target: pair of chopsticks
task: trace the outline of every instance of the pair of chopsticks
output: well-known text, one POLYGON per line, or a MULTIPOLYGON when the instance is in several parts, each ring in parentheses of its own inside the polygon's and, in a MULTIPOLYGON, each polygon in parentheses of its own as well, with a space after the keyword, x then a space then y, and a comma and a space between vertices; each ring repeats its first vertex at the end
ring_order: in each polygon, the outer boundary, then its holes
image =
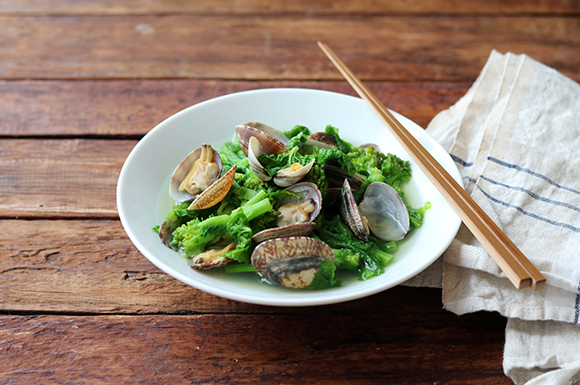
POLYGON ((547 280, 540 272, 465 191, 432 156, 402 125, 334 53, 325 43, 317 42, 322 50, 364 101, 369 105, 435 186, 474 235, 488 252, 517 289, 521 289, 529 287, 534 291, 544 289, 547 280))

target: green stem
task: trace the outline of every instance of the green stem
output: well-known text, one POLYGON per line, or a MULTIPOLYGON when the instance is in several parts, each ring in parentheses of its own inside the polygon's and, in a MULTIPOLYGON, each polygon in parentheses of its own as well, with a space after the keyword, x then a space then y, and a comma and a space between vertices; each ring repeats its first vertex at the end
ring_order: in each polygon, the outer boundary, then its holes
POLYGON ((256 273, 258 271, 250 264, 229 264, 224 267, 225 272, 228 273, 237 273, 252 272, 256 273))

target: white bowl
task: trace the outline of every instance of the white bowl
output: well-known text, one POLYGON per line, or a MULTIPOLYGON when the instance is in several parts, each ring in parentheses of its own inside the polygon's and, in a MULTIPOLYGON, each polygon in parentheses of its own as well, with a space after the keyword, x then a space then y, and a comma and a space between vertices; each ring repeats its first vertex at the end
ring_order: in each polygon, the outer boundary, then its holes
MULTIPOLYGON (((175 114, 152 129, 135 147, 126 160, 120 174, 117 189, 117 204, 121 222, 130 239, 143 255, 159 268, 176 279, 203 291, 226 298, 256 304, 283 306, 305 306, 337 303, 367 296, 390 288, 418 274, 434 262, 449 245, 459 228, 461 221, 441 195, 379 120, 361 99, 333 92, 305 89, 263 89, 226 95, 197 104, 175 114), (354 275, 340 275, 342 286, 318 291, 296 290, 270 285, 261 281, 255 274, 227 274, 222 271, 197 271, 189 268, 184 257, 163 245, 151 227, 162 223, 173 205, 168 192, 169 175, 187 153, 205 143, 215 144, 217 148, 233 137, 235 125, 247 121, 258 121, 285 131, 296 125, 307 126, 312 132, 323 131, 328 123, 338 128, 342 138, 356 145, 370 142, 378 144, 383 152, 389 152, 411 162, 413 178, 403 189, 412 206, 418 207, 428 200, 432 205, 421 228, 413 230, 395 254, 392 264, 387 267, 384 274, 366 281, 358 281, 354 275)), ((421 128, 407 118, 394 113, 400 121, 456 180, 461 183, 459 172, 447 152, 421 128)))

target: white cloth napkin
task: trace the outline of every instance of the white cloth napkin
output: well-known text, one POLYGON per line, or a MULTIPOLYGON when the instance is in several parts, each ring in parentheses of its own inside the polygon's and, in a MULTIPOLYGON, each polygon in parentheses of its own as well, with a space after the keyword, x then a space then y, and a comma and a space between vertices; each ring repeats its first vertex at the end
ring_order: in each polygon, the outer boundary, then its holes
POLYGON ((448 150, 460 170, 466 190, 547 278, 547 286, 543 291, 516 290, 464 224, 442 258, 421 275, 407 284, 418 286, 437 286, 443 269, 443 303, 447 310, 460 314, 483 310, 496 311, 508 318, 504 356, 504 372, 517 384, 567 384, 580 383, 580 90, 579 84, 525 55, 501 54, 493 50, 481 74, 465 96, 450 108, 437 114, 426 130, 448 150))

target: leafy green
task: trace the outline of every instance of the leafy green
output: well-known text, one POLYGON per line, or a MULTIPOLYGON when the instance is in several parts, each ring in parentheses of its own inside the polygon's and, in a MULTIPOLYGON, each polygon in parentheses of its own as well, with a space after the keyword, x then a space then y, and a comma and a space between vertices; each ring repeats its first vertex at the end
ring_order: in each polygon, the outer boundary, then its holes
MULTIPOLYGON (((359 259, 357 270, 359 274, 359 280, 365 280, 384 273, 384 269, 392 260, 392 255, 384 251, 374 242, 363 242, 356 238, 350 229, 342 221, 340 216, 335 216, 329 219, 323 217, 315 231, 320 239, 325 242, 334 249, 348 250, 352 253, 358 255, 359 259)), ((354 270, 352 264, 355 259, 351 254, 345 254, 348 259, 340 258, 338 267, 344 267, 350 270, 354 270)))
POLYGON ((292 129, 283 133, 290 139, 286 146, 291 149, 296 147, 300 148, 301 144, 305 142, 309 137, 311 135, 310 130, 306 127, 297 125, 292 129))
POLYGON ((340 136, 338 132, 338 128, 334 127, 330 125, 327 125, 324 132, 330 135, 335 139, 337 148, 341 151, 345 153, 347 153, 351 152, 353 148, 352 144, 348 142, 343 140, 340 136))
POLYGON ((393 154, 382 155, 382 162, 380 166, 381 171, 386 179, 386 183, 390 185, 395 188, 399 187, 400 184, 409 182, 411 178, 411 169, 409 161, 405 161, 393 154))
POLYGON ((211 216, 203 221, 201 218, 195 218, 183 225, 177 228, 173 233, 173 244, 182 249, 186 256, 191 256, 204 252, 209 244, 220 239, 230 241, 236 243, 236 249, 228 252, 223 255, 241 262, 249 262, 251 239, 253 232, 250 226, 250 221, 266 213, 273 208, 265 192, 263 191, 258 193, 247 202, 246 204, 235 210, 229 215, 225 214, 223 215, 211 216))
POLYGON ((306 289, 315 290, 324 289, 324 288, 340 286, 341 282, 335 276, 336 266, 331 260, 327 259, 322 262, 314 278, 310 284, 306 289))
POLYGON ((270 176, 274 176, 281 170, 289 167, 296 163, 304 166, 314 160, 313 156, 300 154, 300 147, 295 147, 279 155, 274 154, 270 155, 264 153, 259 156, 258 160, 270 176))

